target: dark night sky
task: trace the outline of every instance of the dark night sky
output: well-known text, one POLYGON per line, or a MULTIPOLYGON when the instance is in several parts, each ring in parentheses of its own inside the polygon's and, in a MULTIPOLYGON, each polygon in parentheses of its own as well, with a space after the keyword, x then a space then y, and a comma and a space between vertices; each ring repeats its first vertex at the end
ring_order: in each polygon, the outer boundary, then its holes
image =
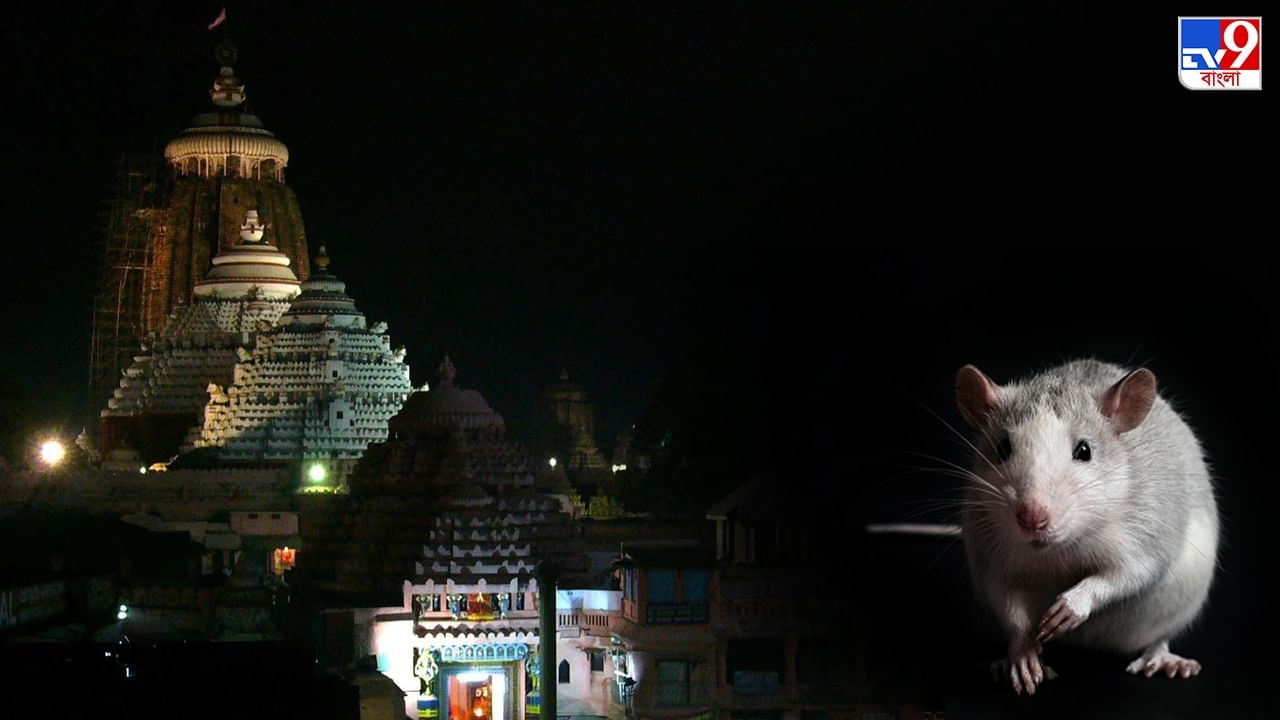
MULTIPOLYGON (((520 434, 540 388, 564 365, 595 396, 602 445, 638 414, 655 383, 674 365, 712 365, 704 377, 756 412, 750 422, 792 427, 787 415, 859 424, 868 414, 850 406, 868 372, 894 372, 892 387, 946 388, 952 366, 970 360, 1016 369, 1066 354, 1146 355, 1197 380, 1223 359, 1223 347, 1191 340, 1189 326, 1225 333, 1222 308, 1261 301, 1268 274, 1249 247, 1221 251, 1223 242, 1256 239, 1262 186, 1234 181, 1239 168, 1256 166, 1262 95, 1189 93, 1176 83, 1174 14, 1108 14, 1105 29, 1086 8, 1050 3, 1030 15, 1011 4, 861 3, 746 3, 728 11, 679 3, 467 4, 230 2, 227 29, 242 50, 238 67, 256 113, 292 150, 288 179, 300 199, 312 247, 327 244, 337 272, 371 320, 388 319, 394 343, 407 345, 415 383, 430 379, 442 354, 453 356, 464 385, 480 389, 520 434)), ((8 277, 1 306, 10 320, 0 378, 39 399, 40 422, 72 427, 84 416, 88 313, 97 261, 98 217, 119 151, 156 151, 208 104, 217 32, 204 30, 221 3, 40 3, 7 11, 3 31, 8 277)), ((1260 326, 1232 338, 1231 358, 1252 342, 1271 348, 1260 326)))
MULTIPOLYGON (((1261 243, 1271 205, 1245 171, 1268 176, 1262 93, 1190 93, 1176 83, 1176 13, 1092 9, 1068 3, 984 3, 868 2, 707 4, 671 3, 230 3, 228 29, 241 50, 240 74, 258 115, 292 151, 288 179, 300 199, 312 248, 326 243, 353 297, 371 320, 386 319, 421 384, 446 351, 456 360, 460 384, 480 389, 518 430, 561 364, 595 396, 602 445, 641 410, 653 384, 679 366, 723 400, 744 450, 769 458, 821 492, 871 500, 853 512, 880 516, 937 488, 890 482, 864 471, 901 449, 956 455, 941 427, 917 402, 958 423, 948 393, 956 367, 974 361, 998 381, 1078 354, 1147 362, 1188 412, 1216 463, 1226 519, 1225 577, 1210 623, 1230 642, 1256 648, 1275 637, 1239 621, 1264 613, 1263 579, 1274 567, 1274 414, 1280 400, 1273 264, 1261 243)), ((84 380, 98 212, 120 150, 156 151, 208 103, 217 34, 203 30, 221 3, 27 3, 3 18, 6 280, 0 290, 7 326, 0 376, 40 399, 41 421, 75 426, 84 380)))

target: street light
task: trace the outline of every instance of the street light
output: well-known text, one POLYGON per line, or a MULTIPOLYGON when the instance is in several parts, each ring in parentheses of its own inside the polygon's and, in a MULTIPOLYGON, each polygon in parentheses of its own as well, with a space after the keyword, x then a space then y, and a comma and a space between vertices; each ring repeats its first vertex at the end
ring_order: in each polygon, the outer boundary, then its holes
POLYGON ((548 462, 548 463, 551 468, 555 468, 557 465, 557 460, 555 457, 551 457, 548 462))
POLYGON ((43 442, 40 447, 39 455, 42 462, 49 467, 57 466, 62 461, 66 454, 65 449, 61 442, 55 439, 50 439, 43 442))
POLYGON ((323 464, 318 462, 310 465, 307 472, 307 476, 312 483, 323 483, 327 477, 327 470, 323 464))

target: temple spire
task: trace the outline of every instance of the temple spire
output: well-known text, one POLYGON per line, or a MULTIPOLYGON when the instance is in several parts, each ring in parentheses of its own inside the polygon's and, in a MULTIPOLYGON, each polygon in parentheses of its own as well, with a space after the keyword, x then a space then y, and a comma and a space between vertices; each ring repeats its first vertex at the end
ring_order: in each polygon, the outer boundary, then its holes
POLYGON ((439 387, 452 387, 456 374, 456 370, 449 357, 446 355, 438 368, 439 382, 438 380, 439 387))
POLYGON ((212 102, 221 108, 231 109, 242 105, 247 97, 244 85, 235 75, 233 66, 238 56, 238 51, 234 44, 228 39, 224 38, 215 49, 215 58, 221 66, 221 70, 210 91, 212 102))

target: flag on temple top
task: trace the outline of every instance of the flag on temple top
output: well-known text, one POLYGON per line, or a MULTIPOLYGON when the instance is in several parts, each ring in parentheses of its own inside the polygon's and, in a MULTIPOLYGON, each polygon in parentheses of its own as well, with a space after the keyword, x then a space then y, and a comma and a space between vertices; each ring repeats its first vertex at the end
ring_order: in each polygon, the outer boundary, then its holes
POLYGON ((221 10, 219 14, 212 23, 208 25, 208 29, 212 30, 226 20, 226 11, 224 6, 221 10))

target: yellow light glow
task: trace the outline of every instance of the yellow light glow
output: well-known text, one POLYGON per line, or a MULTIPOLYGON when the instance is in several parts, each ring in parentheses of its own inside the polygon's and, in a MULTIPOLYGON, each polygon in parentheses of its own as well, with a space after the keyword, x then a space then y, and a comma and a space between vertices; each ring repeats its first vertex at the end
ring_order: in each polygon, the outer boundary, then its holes
POLYGON ((309 468, 307 474, 311 482, 316 483, 324 482, 327 476, 327 472, 325 466, 320 463, 313 463, 309 468))
POLYGON ((50 466, 54 466, 60 463, 65 456, 65 449, 61 442, 54 440, 47 440, 40 446, 40 458, 43 463, 50 466))
POLYGON ((551 457, 548 462, 549 466, 553 468, 557 466, 557 460, 555 457, 551 457))

